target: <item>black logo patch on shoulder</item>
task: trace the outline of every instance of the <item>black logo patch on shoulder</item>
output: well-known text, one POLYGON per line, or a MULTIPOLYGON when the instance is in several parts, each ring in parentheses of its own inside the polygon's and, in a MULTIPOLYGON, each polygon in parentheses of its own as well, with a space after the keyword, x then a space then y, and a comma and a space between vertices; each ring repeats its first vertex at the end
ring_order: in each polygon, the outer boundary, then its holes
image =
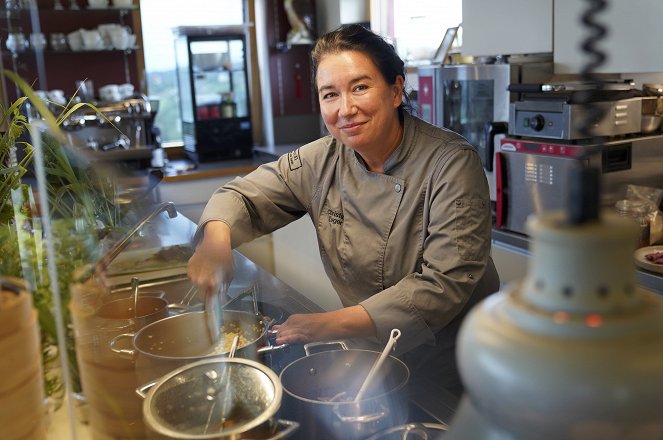
POLYGON ((293 171, 297 169, 302 167, 302 164, 301 159, 299 153, 299 149, 297 149, 293 151, 288 153, 288 161, 290 170, 293 171))

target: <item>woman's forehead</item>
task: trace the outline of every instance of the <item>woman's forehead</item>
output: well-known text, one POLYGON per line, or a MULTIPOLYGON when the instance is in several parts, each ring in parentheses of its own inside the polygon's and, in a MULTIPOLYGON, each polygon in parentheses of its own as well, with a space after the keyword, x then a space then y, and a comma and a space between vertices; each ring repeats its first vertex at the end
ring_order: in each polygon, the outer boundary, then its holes
POLYGON ((316 75, 316 81, 332 81, 347 77, 353 77, 358 75, 372 77, 370 78, 382 76, 371 58, 362 52, 354 51, 342 51, 328 54, 321 58, 316 75))

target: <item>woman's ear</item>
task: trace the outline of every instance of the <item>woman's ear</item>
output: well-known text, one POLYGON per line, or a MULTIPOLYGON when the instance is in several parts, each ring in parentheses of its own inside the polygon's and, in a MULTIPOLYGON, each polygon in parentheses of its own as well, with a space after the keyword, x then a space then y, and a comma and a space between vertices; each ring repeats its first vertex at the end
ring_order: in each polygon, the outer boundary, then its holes
POLYGON ((404 85, 404 79, 402 75, 397 75, 394 83, 392 86, 392 90, 394 94, 393 99, 394 109, 400 106, 402 102, 402 98, 404 85))

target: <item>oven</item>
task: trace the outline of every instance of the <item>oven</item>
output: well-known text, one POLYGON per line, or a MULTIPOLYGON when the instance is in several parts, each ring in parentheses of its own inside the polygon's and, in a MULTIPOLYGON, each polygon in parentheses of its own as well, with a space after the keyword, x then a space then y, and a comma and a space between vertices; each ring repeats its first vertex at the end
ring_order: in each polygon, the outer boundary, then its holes
POLYGON ((552 76, 553 67, 552 62, 543 58, 532 58, 533 61, 496 64, 469 64, 424 66, 418 68, 418 111, 421 118, 437 126, 447 128, 465 137, 478 151, 488 179, 491 192, 491 200, 495 200, 495 185, 493 172, 494 162, 494 153, 499 144, 499 139, 507 134, 508 126, 510 103, 518 99, 520 93, 508 91, 509 85, 524 83, 538 83, 549 81, 552 76))

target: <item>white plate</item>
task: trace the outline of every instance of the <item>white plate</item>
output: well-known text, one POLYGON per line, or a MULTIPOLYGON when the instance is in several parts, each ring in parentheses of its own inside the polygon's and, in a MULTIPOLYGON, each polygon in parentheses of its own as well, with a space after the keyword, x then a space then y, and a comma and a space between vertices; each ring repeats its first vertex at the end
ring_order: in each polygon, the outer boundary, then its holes
POLYGON ((634 258, 636 265, 644 269, 654 272, 663 274, 663 264, 655 264, 649 261, 645 257, 645 255, 657 252, 663 252, 663 245, 656 246, 650 246, 641 248, 636 250, 634 254, 634 258))

